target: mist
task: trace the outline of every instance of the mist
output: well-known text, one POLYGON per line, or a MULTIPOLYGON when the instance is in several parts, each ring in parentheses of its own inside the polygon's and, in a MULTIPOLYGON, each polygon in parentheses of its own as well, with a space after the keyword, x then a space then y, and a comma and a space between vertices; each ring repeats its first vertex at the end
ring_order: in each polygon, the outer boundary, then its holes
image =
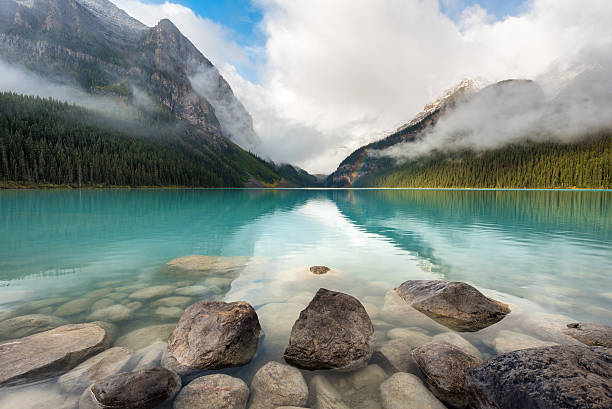
POLYGON ((574 142, 603 129, 612 129, 612 82, 609 75, 612 70, 612 59, 607 53, 590 50, 575 56, 572 63, 554 68, 530 81, 526 80, 505 81, 488 85, 472 96, 460 101, 455 108, 444 113, 436 124, 416 137, 416 141, 409 141, 378 151, 371 150, 370 155, 392 157, 401 162, 416 159, 434 152, 448 152, 467 149, 477 151, 496 149, 512 143, 553 141, 560 142, 574 142))

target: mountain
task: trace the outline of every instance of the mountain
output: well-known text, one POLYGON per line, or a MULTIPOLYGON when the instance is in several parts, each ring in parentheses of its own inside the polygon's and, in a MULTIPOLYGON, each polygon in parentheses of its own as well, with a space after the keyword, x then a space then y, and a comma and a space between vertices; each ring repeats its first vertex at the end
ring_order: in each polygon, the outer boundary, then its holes
MULTIPOLYGON (((208 164, 215 162, 215 167, 223 168, 240 165, 233 158, 251 156, 254 162, 276 175, 277 181, 281 179, 273 166, 258 159, 243 149, 253 149, 258 142, 249 113, 234 95, 232 89, 214 66, 177 28, 170 20, 163 19, 154 27, 147 27, 106 0, 3 0, 0 10, 0 58, 13 64, 17 64, 53 83, 81 89, 104 102, 101 113, 111 131, 146 138, 154 136, 157 142, 166 138, 170 146, 178 146, 208 164)), ((254 180, 268 184, 272 181, 258 179, 257 173, 267 173, 260 169, 256 172, 249 168, 238 169, 241 184, 254 180)))
POLYGON ((612 158, 612 132, 606 129, 584 129, 579 138, 574 137, 563 143, 549 137, 545 126, 538 124, 541 118, 558 118, 562 101, 547 102, 539 85, 532 80, 506 80, 481 88, 474 81, 464 80, 435 101, 426 105, 421 113, 387 137, 358 149, 346 158, 326 180, 326 185, 333 187, 506 187, 539 188, 572 187, 605 188, 611 186, 612 158))

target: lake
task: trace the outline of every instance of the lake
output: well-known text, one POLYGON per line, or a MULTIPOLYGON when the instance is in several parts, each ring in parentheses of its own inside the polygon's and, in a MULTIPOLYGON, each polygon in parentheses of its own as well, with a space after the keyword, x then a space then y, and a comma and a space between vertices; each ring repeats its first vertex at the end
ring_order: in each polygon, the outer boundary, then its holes
MULTIPOLYGON (((176 311, 197 300, 247 301, 256 309, 265 335, 254 360, 245 367, 223 371, 249 380, 255 370, 268 360, 281 358, 292 324, 320 286, 357 296, 371 315, 379 346, 392 338, 388 331, 396 327, 420 327, 428 338, 445 331, 440 325, 404 322, 389 315, 390 290, 409 279, 442 279, 467 282, 489 296, 510 304, 513 312, 498 324, 476 333, 461 334, 486 358, 505 348, 498 332, 504 330, 553 343, 548 331, 553 323, 574 320, 612 324, 612 191, 439 190, 150 190, 96 190, 0 191, 0 319, 29 314, 43 314, 71 322, 90 321, 96 308, 111 304, 127 305, 133 313, 117 322, 119 344, 135 350, 151 345, 157 338, 166 338, 178 319, 176 311), (171 259, 191 255, 206 255, 210 269, 180 273, 165 266, 171 259), (153 286, 164 286, 165 290, 150 298, 133 295, 153 286), (333 270, 318 277, 307 270, 312 265, 325 265, 333 270), (177 294, 183 298, 170 306, 159 300, 177 294), (154 326, 154 330, 137 333, 133 331, 154 326)), ((36 395, 43 401, 52 395, 71 398, 52 381, 0 394, 0 408, 36 407, 36 395)), ((344 394, 351 407, 366 407, 361 396, 344 394)), ((0 340, 12 338, 0 331, 0 340)))

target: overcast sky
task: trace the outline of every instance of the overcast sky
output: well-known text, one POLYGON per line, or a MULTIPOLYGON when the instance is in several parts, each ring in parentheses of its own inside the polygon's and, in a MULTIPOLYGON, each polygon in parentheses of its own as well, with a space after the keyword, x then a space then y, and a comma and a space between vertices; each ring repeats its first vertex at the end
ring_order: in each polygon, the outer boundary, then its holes
POLYGON ((434 99, 463 78, 474 78, 488 82, 510 78, 539 78, 553 71, 558 73, 557 80, 562 81, 584 68, 575 61, 588 50, 609 50, 612 43, 612 0, 465 1, 461 0, 256 0, 252 2, 233 0, 206 1, 148 2, 141 0, 112 0, 121 8, 148 25, 154 25, 161 18, 168 17, 217 66, 253 116, 255 128, 262 141, 260 153, 276 161, 297 164, 314 173, 329 173, 353 150, 366 143, 380 138, 417 114, 428 101, 434 99))

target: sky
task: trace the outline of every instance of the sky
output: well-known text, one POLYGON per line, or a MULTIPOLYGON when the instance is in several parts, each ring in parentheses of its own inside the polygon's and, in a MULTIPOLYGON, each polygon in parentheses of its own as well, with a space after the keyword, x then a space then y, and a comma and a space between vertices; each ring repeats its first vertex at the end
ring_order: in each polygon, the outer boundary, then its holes
POLYGON ((329 173, 356 148, 385 136, 420 112, 425 105, 465 78, 475 79, 485 84, 510 78, 528 78, 540 81, 547 92, 599 62, 601 58, 584 58, 609 53, 612 43, 612 1, 606 0, 497 0, 223 0, 207 1, 185 0, 111 0, 132 16, 151 26, 162 18, 170 18, 179 28, 219 69, 253 117, 254 127, 262 142, 255 152, 277 162, 288 162, 302 167, 312 173, 329 173))

